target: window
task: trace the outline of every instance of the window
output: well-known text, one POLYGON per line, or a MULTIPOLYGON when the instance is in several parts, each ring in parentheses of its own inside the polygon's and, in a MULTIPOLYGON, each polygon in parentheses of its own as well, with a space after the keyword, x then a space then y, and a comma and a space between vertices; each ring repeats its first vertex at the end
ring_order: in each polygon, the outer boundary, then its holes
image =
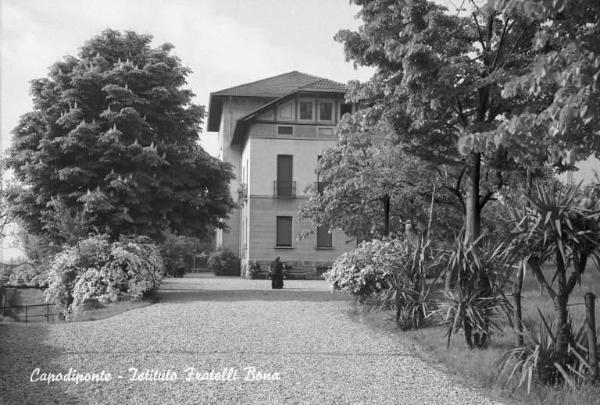
POLYGON ((329 227, 321 226, 317 228, 317 247, 322 248, 331 248, 332 246, 332 235, 329 231, 329 227))
POLYGON ((293 197, 295 193, 295 184, 293 180, 293 155, 277 155, 277 168, 276 193, 277 197, 293 197))
POLYGON ((276 216, 276 247, 292 247, 292 216, 276 216))
POLYGON ((300 120, 312 120, 313 118, 313 103, 308 101, 302 101, 299 103, 300 107, 300 112, 299 116, 300 120))
POLYGON ((277 132, 278 130, 278 135, 293 135, 293 127, 291 126, 278 126, 277 132))
POLYGON ((329 102, 323 102, 319 103, 319 120, 322 121, 332 121, 333 117, 333 103, 329 102))

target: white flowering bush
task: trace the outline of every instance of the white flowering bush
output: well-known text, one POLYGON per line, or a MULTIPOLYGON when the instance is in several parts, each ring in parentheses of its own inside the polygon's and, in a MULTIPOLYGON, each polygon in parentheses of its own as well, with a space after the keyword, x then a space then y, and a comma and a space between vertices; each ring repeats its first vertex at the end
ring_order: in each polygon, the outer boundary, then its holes
POLYGON ((107 303, 127 299, 139 299, 149 292, 158 287, 163 274, 163 262, 158 249, 148 238, 139 237, 111 243, 106 236, 94 236, 79 242, 76 246, 70 247, 58 254, 51 265, 48 280, 49 287, 46 291, 46 300, 60 306, 68 312, 73 312, 79 309, 87 298, 94 298, 103 303, 107 303))
POLYGON ((339 290, 351 293, 362 300, 389 288, 393 285, 392 281, 403 267, 401 264, 411 259, 411 251, 410 244, 404 239, 381 240, 377 239, 369 241, 362 242, 357 248, 338 257, 328 272, 324 276, 333 290, 339 290))

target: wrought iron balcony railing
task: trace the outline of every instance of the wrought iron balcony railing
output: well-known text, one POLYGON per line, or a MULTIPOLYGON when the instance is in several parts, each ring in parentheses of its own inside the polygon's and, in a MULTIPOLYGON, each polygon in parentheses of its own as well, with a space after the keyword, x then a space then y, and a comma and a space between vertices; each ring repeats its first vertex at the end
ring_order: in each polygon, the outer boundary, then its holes
POLYGON ((296 181, 274 181, 274 195, 279 198, 294 198, 296 195, 296 181))

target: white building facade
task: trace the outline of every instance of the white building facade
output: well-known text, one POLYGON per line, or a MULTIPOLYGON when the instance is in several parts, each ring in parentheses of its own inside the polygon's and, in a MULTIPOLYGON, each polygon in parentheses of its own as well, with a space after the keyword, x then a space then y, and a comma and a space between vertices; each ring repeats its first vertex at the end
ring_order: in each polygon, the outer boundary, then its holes
POLYGON ((289 73, 211 93, 209 109, 208 131, 219 131, 220 158, 232 165, 236 179, 229 184, 233 199, 238 201, 239 208, 234 210, 227 222, 229 230, 217 233, 217 245, 225 247, 238 254, 242 262, 242 275, 246 274, 249 261, 257 261, 263 269, 278 256, 292 267, 293 273, 316 279, 339 255, 355 247, 355 242, 340 231, 331 232, 327 229, 310 229, 310 222, 299 220, 298 211, 311 195, 319 189, 317 166, 320 155, 336 142, 335 128, 343 114, 351 112, 353 107, 344 103, 345 85, 295 71, 289 73), (309 233, 304 239, 298 236, 309 233))

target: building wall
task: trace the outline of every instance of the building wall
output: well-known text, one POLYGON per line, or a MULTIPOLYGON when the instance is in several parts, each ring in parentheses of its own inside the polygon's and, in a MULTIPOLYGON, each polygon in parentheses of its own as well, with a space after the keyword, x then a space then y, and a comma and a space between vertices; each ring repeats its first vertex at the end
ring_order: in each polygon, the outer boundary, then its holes
POLYGON ((307 273, 316 273, 317 268, 326 267, 342 253, 353 248, 356 244, 340 231, 332 233, 333 248, 316 248, 316 232, 300 240, 299 235, 312 230, 309 221, 299 222, 298 212, 302 204, 306 203, 313 190, 308 189, 317 182, 316 169, 319 155, 327 148, 336 142, 335 127, 340 117, 342 98, 295 98, 287 100, 258 116, 248 129, 246 142, 241 146, 230 146, 237 119, 267 104, 268 99, 242 98, 234 97, 224 101, 219 135, 220 153, 221 160, 232 164, 236 178, 229 185, 234 201, 238 201, 238 188, 241 183, 247 184, 247 199, 240 202, 240 208, 233 211, 228 220, 229 231, 217 233, 217 244, 228 248, 239 255, 242 260, 242 274, 245 274, 249 260, 259 261, 263 267, 279 256, 296 269, 305 269, 307 273), (277 154, 293 155, 293 179, 296 183, 296 198, 276 198, 274 191, 277 178, 277 154), (293 242, 291 248, 276 247, 276 216, 291 216, 293 220, 293 242), (316 109, 320 101, 330 101, 334 103, 333 120, 325 122, 320 121, 316 109), (299 101, 314 100, 313 120, 303 120, 299 119, 299 101), (280 135, 277 127, 281 125, 294 127, 291 135, 280 135))
MULTIPOLYGON (((234 201, 238 200, 237 190, 239 186, 241 175, 241 161, 242 151, 239 145, 231 146, 231 142, 236 121, 241 117, 259 108, 263 105, 267 103, 269 99, 254 98, 246 97, 231 97, 223 101, 223 110, 221 118, 219 135, 220 155, 220 159, 231 164, 233 172, 236 177, 230 183, 230 192, 234 201)), ((240 209, 234 209, 226 221, 229 230, 218 230, 216 236, 217 246, 221 246, 229 249, 235 253, 240 255, 241 219, 240 209)))
POLYGON ((319 155, 336 141, 331 139, 294 139, 290 138, 280 139, 271 138, 268 131, 261 132, 262 129, 270 129, 262 125, 253 125, 250 129, 250 137, 245 145, 243 156, 247 156, 249 164, 248 202, 245 213, 249 224, 246 253, 242 264, 245 270, 248 260, 255 260, 261 263, 263 267, 279 256, 297 269, 304 269, 309 275, 317 272, 317 268, 329 266, 341 253, 353 249, 356 243, 340 231, 335 231, 332 236, 333 248, 317 248, 315 232, 300 240, 300 236, 307 231, 315 231, 308 220, 300 221, 298 211, 314 191, 308 189, 317 182, 316 169, 319 155), (274 194, 274 183, 277 177, 277 154, 293 155, 293 179, 296 183, 296 198, 276 198, 274 194), (276 216, 292 216, 292 230, 293 240, 291 248, 276 246, 276 216))
POLYGON ((306 189, 310 186, 314 186, 317 180, 316 168, 318 161, 318 156, 322 154, 324 150, 335 144, 335 140, 325 139, 285 139, 257 138, 252 128, 250 138, 247 143, 252 152, 250 158, 250 169, 251 175, 248 187, 250 195, 254 196, 273 197, 274 191, 274 183, 277 179, 277 155, 293 155, 293 179, 296 183, 296 196, 310 196, 312 191, 306 189))

